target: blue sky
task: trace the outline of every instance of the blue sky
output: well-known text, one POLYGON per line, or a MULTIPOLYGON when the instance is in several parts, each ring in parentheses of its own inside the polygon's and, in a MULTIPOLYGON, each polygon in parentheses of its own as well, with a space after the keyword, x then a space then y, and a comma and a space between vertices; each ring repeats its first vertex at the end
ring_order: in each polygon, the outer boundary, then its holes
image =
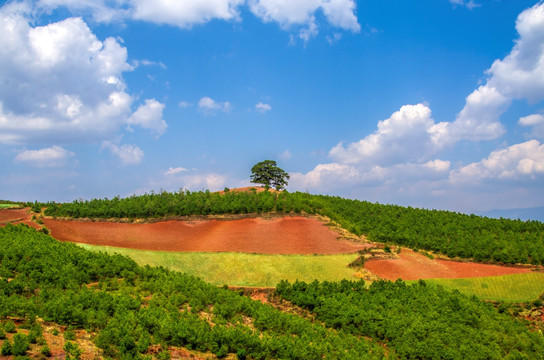
POLYGON ((250 166, 263 159, 273 159, 292 176, 287 190, 336 195, 376 202, 468 212, 544 206, 544 5, 534 0, 363 0, 213 0, 155 1, 135 0, 42 0, 3 2, 0 15, 0 199, 69 201, 79 198, 123 196, 161 190, 215 190, 249 185, 250 166))

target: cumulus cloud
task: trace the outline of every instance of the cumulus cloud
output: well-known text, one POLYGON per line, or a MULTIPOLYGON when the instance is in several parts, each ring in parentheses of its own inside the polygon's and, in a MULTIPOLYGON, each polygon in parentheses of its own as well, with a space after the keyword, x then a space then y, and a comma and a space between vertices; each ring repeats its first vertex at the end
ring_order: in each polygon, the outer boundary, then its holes
POLYGON ((442 122, 433 126, 430 130, 434 143, 440 147, 451 146, 456 142, 462 140, 470 140, 475 141, 496 139, 505 133, 504 127, 499 120, 500 115, 505 111, 510 103, 510 99, 501 94, 497 89, 488 85, 481 86, 470 94, 466 99, 466 103, 464 107, 453 122, 442 122))
POLYGON ((144 152, 138 147, 133 145, 126 144, 120 146, 108 141, 102 143, 102 148, 108 149, 112 154, 118 157, 123 165, 135 165, 139 164, 142 160, 144 156, 144 152))
POLYGON ((478 183, 484 180, 509 180, 534 179, 538 176, 544 175, 544 145, 536 140, 531 140, 524 143, 513 145, 505 149, 497 150, 492 152, 489 157, 478 162, 467 165, 456 171, 452 172, 451 177, 452 182, 459 183, 463 182, 478 183))
POLYGON ((261 113, 264 113, 269 111, 273 108, 270 105, 265 103, 259 102, 259 103, 255 105, 256 112, 257 111, 261 113))
MULTIPOLYGON (((127 62, 127 51, 115 38, 100 41, 81 18, 70 18, 43 26, 32 27, 26 17, 24 8, 9 4, 0 9, 0 62, 0 142, 21 144, 37 141, 54 143, 93 142, 111 138, 132 115, 132 97, 127 93, 122 73, 133 69, 127 62)), ((132 118, 135 125, 151 126, 154 131, 161 131, 166 125, 156 118, 146 120, 142 110, 132 118)), ((144 109, 159 108, 158 103, 151 100, 144 109)))
POLYGON ((306 0, 300 1, 278 0, 213 0, 209 1, 195 0, 174 1, 166 0, 149 1, 145 0, 118 0, 114 1, 102 0, 86 1, 74 0, 38 0, 36 6, 47 11, 62 7, 66 8, 73 13, 79 15, 91 15, 95 21, 104 22, 121 21, 125 19, 141 20, 159 24, 165 24, 185 29, 214 20, 233 21, 241 21, 240 8, 247 5, 253 14, 265 22, 277 22, 285 31, 295 27, 299 29, 299 36, 306 40, 317 34, 317 12, 321 12, 328 23, 335 27, 355 32, 361 31, 355 12, 356 6, 355 0, 306 0))
POLYGON ((171 167, 166 171, 165 170, 164 175, 169 176, 167 175, 172 175, 179 174, 179 173, 188 171, 188 170, 182 167, 177 167, 175 168, 171 167))
POLYGON ((307 0, 301 1, 279 0, 250 0, 249 4, 251 11, 265 22, 276 22, 284 29, 289 29, 296 26, 301 27, 299 37, 306 41, 317 34, 317 29, 316 12, 321 11, 329 23, 336 27, 355 32, 360 32, 360 27, 355 13, 356 3, 352 0, 307 0))
POLYGON ((519 37, 510 53, 503 59, 494 61, 492 65, 486 72, 488 78, 485 85, 481 86, 468 96, 464 107, 452 123, 444 122, 436 125, 433 130, 434 139, 437 144, 450 145, 460 140, 487 140, 499 138, 505 132, 499 118, 506 110, 512 101, 516 99, 525 99, 533 103, 544 100, 544 3, 540 2, 534 6, 522 12, 517 18, 516 27, 519 37))
POLYGON ((230 103, 228 101, 222 102, 217 102, 211 98, 209 97, 204 97, 199 100, 199 101, 198 105, 200 110, 206 114, 208 114, 208 115, 217 113, 217 111, 228 112, 230 111, 232 107, 230 103))
POLYGON ((142 194, 151 190, 164 189, 168 191, 176 191, 183 189, 193 191, 197 191, 209 189, 211 191, 215 191, 222 190, 228 184, 235 184, 240 182, 239 180, 233 179, 223 174, 203 172, 196 169, 191 169, 189 170, 181 167, 171 168, 163 172, 157 177, 150 181, 146 188, 138 190, 137 193, 142 194))
POLYGON ((162 118, 165 105, 159 102, 154 99, 146 99, 144 105, 142 105, 131 115, 127 121, 127 124, 132 125, 136 125, 140 126, 145 129, 153 130, 157 135, 162 135, 166 130, 167 126, 166 122, 162 118))
POLYGON ((204 23, 213 19, 226 20, 235 20, 239 18, 238 6, 244 3, 244 0, 216 0, 212 1, 190 0, 179 1, 161 0, 152 1, 142 0, 130 0, 129 3, 133 11, 131 16, 135 19, 176 26, 183 28, 189 28, 196 24, 204 23))
POLYGON ((532 130, 530 136, 537 138, 544 139, 544 115, 540 114, 531 114, 533 115, 526 116, 519 119, 518 123, 522 126, 527 127, 531 127, 532 130))
POLYGON ((29 164, 33 166, 40 167, 57 167, 64 166, 66 162, 69 158, 74 156, 74 153, 64 149, 60 146, 52 146, 52 147, 35 150, 26 150, 20 153, 16 156, 15 161, 29 164))
POLYGON ((345 146, 341 142, 329 151, 329 156, 336 161, 349 164, 388 164, 418 161, 427 157, 435 151, 431 130, 435 124, 428 106, 421 104, 403 106, 389 118, 378 122, 377 131, 358 141, 345 146))

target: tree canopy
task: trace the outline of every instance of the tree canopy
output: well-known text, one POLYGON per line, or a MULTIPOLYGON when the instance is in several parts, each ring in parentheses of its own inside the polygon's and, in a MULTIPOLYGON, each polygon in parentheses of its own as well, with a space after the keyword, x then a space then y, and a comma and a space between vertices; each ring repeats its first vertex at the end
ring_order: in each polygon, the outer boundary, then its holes
POLYGON ((278 167, 276 161, 270 160, 264 160, 254 165, 251 170, 252 174, 250 177, 252 183, 262 184, 268 187, 273 187, 277 190, 280 190, 286 187, 288 183, 287 179, 291 179, 290 178, 289 174, 282 169, 278 167))

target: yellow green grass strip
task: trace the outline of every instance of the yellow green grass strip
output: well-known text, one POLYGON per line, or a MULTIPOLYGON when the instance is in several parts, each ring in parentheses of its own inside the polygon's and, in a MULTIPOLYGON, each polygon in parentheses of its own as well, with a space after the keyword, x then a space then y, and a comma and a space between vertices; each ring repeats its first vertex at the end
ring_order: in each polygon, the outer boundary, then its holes
POLYGON ((4 203, 0 203, 0 209, 15 208, 19 208, 19 205, 15 204, 4 203))
POLYGON ((357 254, 327 255, 271 255, 223 252, 219 253, 205 253, 197 252, 185 253, 137 250, 113 247, 79 244, 84 248, 94 251, 103 251, 111 254, 116 253, 127 256, 135 260, 139 265, 161 266, 177 271, 197 276, 207 282, 217 285, 269 287, 274 287, 282 280, 288 280, 292 282, 298 280, 309 282, 316 280, 323 281, 339 281, 343 279, 354 280, 355 270, 346 266, 357 258, 357 254))
POLYGON ((487 300, 494 300, 510 302, 525 302, 537 299, 544 291, 544 273, 531 272, 533 273, 516 274, 499 276, 472 278, 450 279, 429 279, 425 280, 427 283, 438 284, 448 289, 456 289, 465 294, 470 295, 475 295, 479 298, 487 300))

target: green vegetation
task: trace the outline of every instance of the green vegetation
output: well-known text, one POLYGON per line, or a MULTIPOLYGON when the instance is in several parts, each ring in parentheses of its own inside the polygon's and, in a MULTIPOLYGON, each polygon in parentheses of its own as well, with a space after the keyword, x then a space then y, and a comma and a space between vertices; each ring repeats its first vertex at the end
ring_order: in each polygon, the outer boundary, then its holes
POLYGON ((412 248, 442 253, 451 257, 472 258, 478 261, 489 261, 507 263, 519 263, 544 264, 544 226, 543 222, 502 219, 494 219, 445 211, 416 209, 392 205, 381 205, 368 202, 302 193, 240 192, 229 191, 222 195, 218 193, 181 191, 177 193, 162 192, 124 198, 98 199, 61 204, 53 203, 41 204, 48 207, 46 215, 63 217, 114 218, 163 218, 167 216, 262 213, 270 212, 287 213, 297 213, 304 212, 325 215, 338 223, 344 228, 358 235, 364 234, 372 241, 401 245, 412 248))
POLYGON ((270 160, 264 160, 254 165, 251 170, 252 175, 250 177, 252 183, 260 184, 265 185, 266 188, 274 187, 277 191, 278 190, 284 189, 287 185, 290 178, 289 174, 277 166, 276 161, 270 160))
POLYGON ((544 291, 544 273, 527 273, 525 274, 518 274, 488 277, 453 279, 430 279, 425 281, 431 284, 438 284, 450 290, 456 289, 465 294, 470 295, 474 295, 481 299, 511 302, 528 302, 537 299, 544 291))
MULTIPOLYGON (((399 281, 395 282, 377 281, 368 286, 362 281, 279 283, 277 293, 280 297, 310 311, 317 321, 285 313, 231 291, 208 284, 193 276, 170 271, 160 267, 139 266, 128 257, 88 251, 73 244, 61 243, 42 233, 23 225, 0 227, 0 320, 10 316, 25 318, 29 322, 37 317, 62 325, 87 329, 96 334, 92 341, 103 350, 103 357, 142 358, 151 345, 158 344, 163 355, 168 346, 179 346, 215 354, 217 358, 236 353, 238 358, 259 359, 382 359, 385 351, 390 359, 430 358, 473 359, 525 358, 543 359, 544 339, 541 334, 529 331, 523 324, 478 299, 438 286, 428 286, 422 281, 412 285, 399 281)), ((32 340, 30 335, 2 341, 2 352, 23 354, 32 340)), ((78 347, 71 343, 65 349, 73 357, 80 355, 78 347)))
POLYGON ((18 207, 20 206, 16 204, 4 203, 0 203, 0 209, 19 208, 18 207))
MULTIPOLYGON (((374 341, 359 338, 342 330, 336 331, 298 316, 287 314, 234 292, 208 284, 195 277, 169 271, 163 268, 141 267, 124 256, 90 252, 72 244, 58 242, 42 233, 23 225, 0 227, 0 319, 9 316, 28 318, 39 317, 62 325, 88 329, 97 334, 93 341, 103 352, 104 357, 141 358, 151 344, 158 344, 163 350, 170 346, 179 346, 214 354, 219 357, 245 350, 237 355, 253 359, 383 359, 383 348, 374 341)), ((22 351, 27 338, 11 343, 3 340, 7 352, 22 351)), ((66 350, 73 356, 79 353, 78 348, 71 345, 66 350)))
POLYGON ((409 359, 518 359, 526 358, 539 359, 544 358, 544 339, 541 334, 528 332, 524 325, 499 312, 492 306, 473 297, 466 296, 457 291, 450 291, 438 286, 428 286, 424 280, 410 286, 403 282, 375 281, 367 289, 363 281, 353 282, 344 280, 336 283, 326 282, 296 283, 281 282, 277 287, 277 293, 283 298, 310 311, 327 326, 345 331, 358 336, 367 336, 386 342, 390 348, 395 349, 397 357, 409 359))
POLYGON ((94 251, 104 251, 111 254, 118 253, 131 258, 141 265, 162 266, 172 270, 178 271, 197 276, 209 283, 216 285, 274 287, 282 280, 293 281, 297 280, 310 282, 314 280, 325 281, 338 281, 344 279, 352 279, 355 271, 346 266, 357 258, 357 254, 329 255, 273 255, 234 253, 181 253, 137 250, 121 248, 79 244, 84 248, 94 251))

